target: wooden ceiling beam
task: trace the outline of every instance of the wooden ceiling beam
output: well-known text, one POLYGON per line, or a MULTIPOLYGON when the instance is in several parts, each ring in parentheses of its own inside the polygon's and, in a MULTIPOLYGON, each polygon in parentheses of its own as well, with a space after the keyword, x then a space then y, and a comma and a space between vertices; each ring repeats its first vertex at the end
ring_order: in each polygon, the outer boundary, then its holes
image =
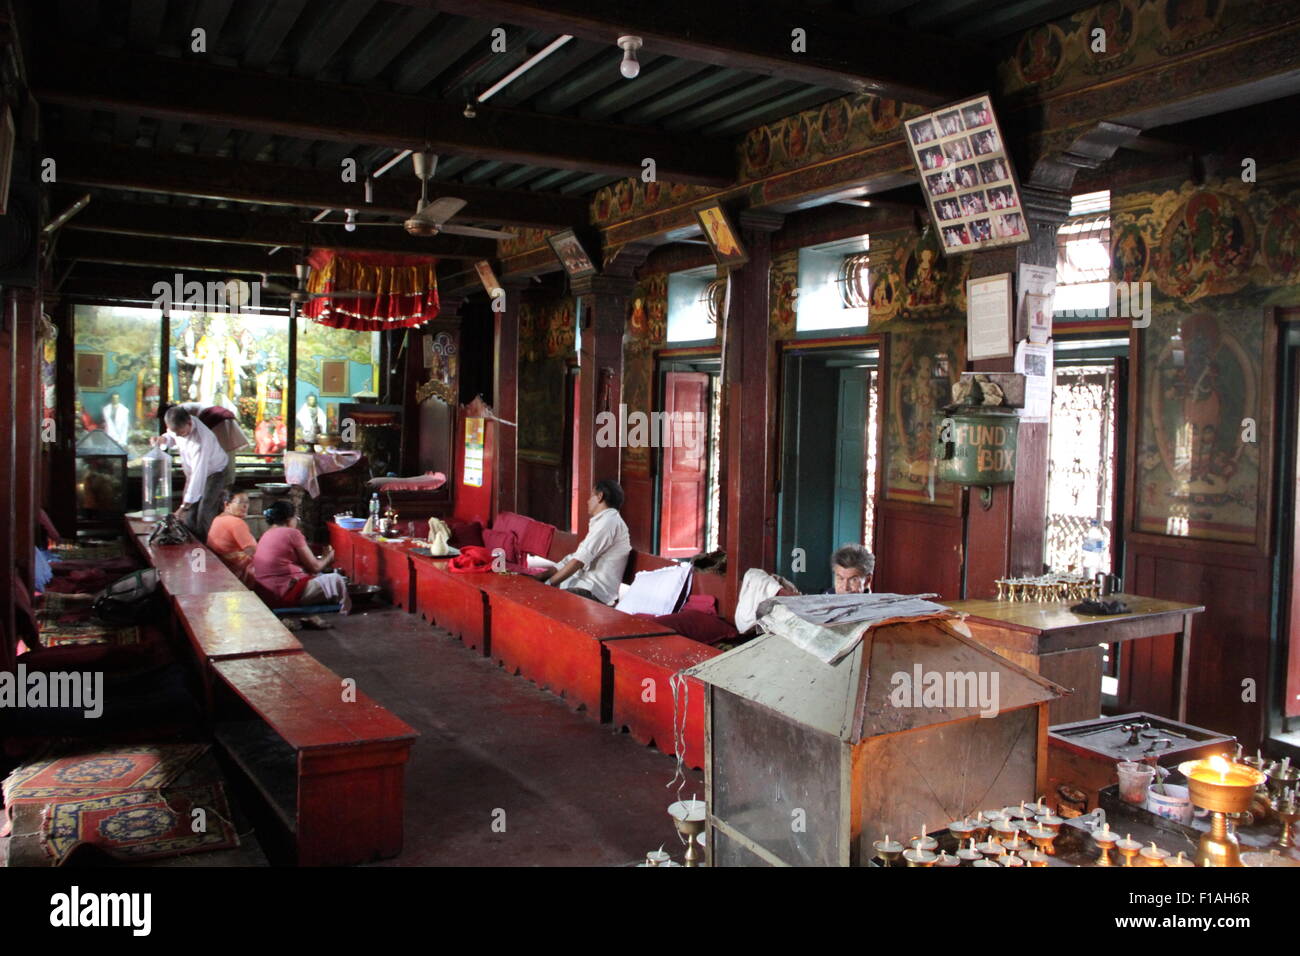
POLYGON ((345 231, 338 216, 334 217, 335 225, 315 224, 294 218, 202 207, 195 208, 138 202, 120 202, 97 197, 65 226, 72 231, 239 246, 298 248, 305 244, 312 248, 396 253, 454 259, 478 260, 496 255, 496 240, 449 235, 421 238, 410 236, 401 228, 359 226, 355 232, 345 231))
MULTIPOLYGON (((168 239, 149 239, 70 231, 58 238, 57 257, 64 262, 75 261, 117 266, 154 268, 174 272, 215 272, 253 276, 264 274, 292 277, 297 250, 285 250, 273 257, 254 249, 246 249, 210 243, 185 242, 168 239)), ((160 278, 164 280, 171 278, 169 274, 160 278)))
POLYGON ((71 42, 47 43, 41 50, 33 90, 43 102, 249 130, 261 130, 304 139, 465 154, 484 159, 622 176, 641 175, 643 158, 654 158, 660 181, 719 186, 734 181, 735 161, 731 141, 485 106, 473 120, 463 117, 461 104, 324 83, 304 78, 257 74, 194 60, 129 54, 71 42))
MULTIPOLYGON (((407 216, 413 213, 419 196, 419 181, 403 166, 374 181, 372 205, 364 203, 364 183, 343 183, 338 172, 275 164, 93 144, 50 141, 42 154, 56 159, 58 183, 63 184, 303 209, 353 208, 378 214, 407 216)), ((430 185, 431 198, 449 196, 466 200, 468 204, 460 217, 466 221, 523 226, 579 226, 589 222, 588 203, 578 198, 433 181, 430 185)))
POLYGON ((987 54, 971 45, 825 9, 808 11, 770 0, 747 0, 743 3, 693 0, 603 0, 599 4, 583 0, 396 0, 407 5, 429 7, 487 22, 503 22, 534 27, 554 35, 564 33, 608 44, 612 68, 622 55, 615 40, 624 33, 642 37, 646 55, 664 55, 841 90, 868 92, 922 105, 936 105, 993 85, 992 64, 987 54), (792 30, 806 30, 806 52, 793 51, 792 30))

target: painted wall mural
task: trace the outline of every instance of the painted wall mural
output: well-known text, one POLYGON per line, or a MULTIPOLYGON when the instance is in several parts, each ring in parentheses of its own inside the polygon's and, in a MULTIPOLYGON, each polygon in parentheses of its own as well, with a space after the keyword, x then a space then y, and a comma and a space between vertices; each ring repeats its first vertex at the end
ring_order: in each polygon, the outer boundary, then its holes
POLYGON ((1132 530, 1163 535, 1250 544, 1259 542, 1260 503, 1267 500, 1267 475, 1261 473, 1259 443, 1242 441, 1243 418, 1262 422, 1267 376, 1268 307, 1300 305, 1295 269, 1300 260, 1300 224, 1295 213, 1300 200, 1300 163, 1275 171, 1278 185, 1265 189, 1233 179, 1215 180, 1200 186, 1171 180, 1113 196, 1112 274, 1116 281, 1152 282, 1152 325, 1138 333, 1137 479, 1132 530))
POLYGON ((966 303, 965 291, 970 262, 970 256, 943 256, 935 230, 927 228, 921 234, 913 230, 872 236, 870 319, 871 326, 897 321, 931 321, 953 311, 964 314, 966 303))
POLYGON ((773 256, 770 265, 770 283, 769 306, 770 311, 769 338, 775 341, 792 339, 796 331, 796 312, 798 285, 798 250, 790 250, 773 256))
POLYGON ((1292 0, 1240 0, 1230 3, 1225 0, 1109 0, 1051 23, 1037 26, 1020 35, 999 66, 1000 87, 1006 96, 1048 95, 1094 84, 1097 80, 1152 67, 1174 57, 1245 36, 1292 17, 1299 8, 1292 0))
MULTIPOLYGON (((667 272, 642 275, 631 297, 624 347, 624 362, 621 400, 628 406, 629 413, 636 411, 653 412, 654 350, 663 346, 666 340, 667 312, 667 272)), ((622 450, 622 467, 627 473, 646 476, 650 473, 650 449, 646 447, 627 447, 622 450)))
POLYGON ((74 420, 78 440, 89 430, 103 429, 127 448, 133 459, 147 451, 149 437, 156 435, 160 392, 161 323, 158 312, 142 309, 83 305, 76 307, 74 326, 77 397, 74 420))
POLYGON ((965 364, 964 326, 955 320, 917 326, 890 336, 884 475, 884 499, 952 508, 958 501, 959 487, 936 479, 933 455, 935 416, 951 399, 951 389, 965 364))
POLYGON ((560 462, 564 444, 565 390, 568 360, 574 351, 576 328, 574 299, 568 297, 544 303, 521 302, 519 309, 519 345, 520 355, 518 404, 519 408, 518 453, 520 458, 554 465, 560 462))

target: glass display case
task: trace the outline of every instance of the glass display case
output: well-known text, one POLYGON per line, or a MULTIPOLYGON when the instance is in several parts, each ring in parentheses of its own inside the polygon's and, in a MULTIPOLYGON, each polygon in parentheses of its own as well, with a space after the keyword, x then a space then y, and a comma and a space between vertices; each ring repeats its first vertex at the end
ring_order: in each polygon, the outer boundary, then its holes
POLYGON ((78 525, 83 526, 119 525, 126 510, 128 451, 101 428, 86 433, 76 444, 76 483, 78 510, 78 525))

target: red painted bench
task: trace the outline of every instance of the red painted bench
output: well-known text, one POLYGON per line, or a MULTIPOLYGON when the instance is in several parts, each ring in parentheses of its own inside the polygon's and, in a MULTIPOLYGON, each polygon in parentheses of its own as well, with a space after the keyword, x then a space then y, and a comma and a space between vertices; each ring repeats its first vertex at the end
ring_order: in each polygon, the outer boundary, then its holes
POLYGON ((668 633, 661 625, 620 612, 591 600, 543 584, 525 575, 488 573, 476 576, 487 598, 490 632, 489 653, 511 672, 518 673, 563 696, 576 707, 582 707, 602 721, 609 721, 612 707, 612 678, 602 647, 608 641, 668 633))
POLYGON ((217 739, 262 793, 294 838, 299 865, 349 865, 397 855, 402 849, 404 801, 404 767, 417 734, 413 729, 358 690, 353 701, 344 700, 341 678, 306 653, 217 661, 212 666, 218 678, 261 719, 218 725, 217 739))
POLYGON ((471 648, 487 655, 489 637, 486 599, 479 581, 497 576, 492 572, 463 574, 447 571, 449 559, 411 555, 415 592, 415 611, 426 621, 448 631, 471 648))
POLYGON ((335 556, 334 561, 335 566, 352 579, 358 578, 354 569, 354 533, 344 529, 332 522, 327 522, 330 546, 334 549, 335 556))
MULTIPOLYGON (((608 641, 605 646, 613 673, 612 722, 617 726, 626 726, 631 736, 642 744, 653 744, 665 754, 673 755, 675 751, 673 723, 674 707, 670 678, 679 671, 723 653, 705 644, 678 635, 608 641)), ((688 678, 678 704, 685 708, 684 759, 688 766, 698 769, 704 765, 704 687, 696 678, 688 678)))

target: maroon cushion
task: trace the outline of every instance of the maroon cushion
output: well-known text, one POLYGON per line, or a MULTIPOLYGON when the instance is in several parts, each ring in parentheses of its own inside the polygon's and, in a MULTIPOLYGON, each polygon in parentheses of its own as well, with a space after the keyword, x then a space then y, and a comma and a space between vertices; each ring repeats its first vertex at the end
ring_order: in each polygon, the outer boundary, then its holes
POLYGON ((450 544, 458 548, 463 548, 468 546, 481 547, 485 546, 482 524, 476 521, 465 521, 451 517, 447 517, 446 521, 451 531, 450 544))
POLYGON ((680 610, 685 611, 697 611, 713 615, 717 615, 717 599, 714 595, 698 594, 693 594, 688 596, 680 610))
POLYGON ((504 531, 494 528, 489 528, 482 531, 483 546, 492 552, 499 548, 504 551, 506 563, 517 563, 520 559, 518 537, 514 531, 504 531))
POLYGON ((681 635, 703 643, 712 645, 724 640, 734 639, 739 634, 732 624, 717 615, 693 610, 683 610, 672 614, 659 616, 654 619, 657 623, 668 626, 681 635))

